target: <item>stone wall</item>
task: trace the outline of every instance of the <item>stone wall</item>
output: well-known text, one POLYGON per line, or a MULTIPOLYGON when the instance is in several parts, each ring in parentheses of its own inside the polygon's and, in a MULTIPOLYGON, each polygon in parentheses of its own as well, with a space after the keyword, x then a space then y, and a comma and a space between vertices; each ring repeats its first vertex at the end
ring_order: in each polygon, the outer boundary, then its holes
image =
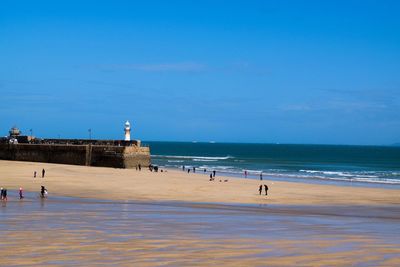
POLYGON ((150 151, 149 147, 144 147, 128 146, 130 147, 125 147, 124 160, 124 167, 127 168, 135 168, 139 164, 144 167, 148 167, 151 163, 150 158, 150 151))
POLYGON ((95 166, 122 168, 135 168, 139 164, 144 167, 150 166, 150 150, 148 147, 128 146, 118 146, 86 145, 69 145, 47 144, 0 144, 0 159, 7 160, 28 161, 54 163, 78 165, 95 166))

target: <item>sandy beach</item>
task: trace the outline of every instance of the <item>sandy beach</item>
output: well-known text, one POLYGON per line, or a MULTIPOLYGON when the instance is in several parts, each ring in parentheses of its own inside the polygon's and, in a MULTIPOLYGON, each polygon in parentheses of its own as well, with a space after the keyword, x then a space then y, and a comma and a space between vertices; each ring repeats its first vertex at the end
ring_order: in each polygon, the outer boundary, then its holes
POLYGON ((378 188, 368 188, 353 186, 342 186, 270 181, 265 177, 263 181, 248 179, 221 177, 217 174, 215 181, 209 181, 209 176, 199 173, 188 173, 177 170, 169 170, 165 172, 151 172, 146 169, 139 171, 132 169, 120 169, 26 162, 0 161, 0 186, 13 190, 23 187, 25 191, 39 192, 41 185, 45 185, 51 194, 62 196, 115 200, 158 201, 176 201, 210 203, 245 204, 315 205, 400 205, 400 190, 393 190, 378 188), (268 197, 259 195, 258 188, 260 184, 267 184, 269 188, 268 197), (45 179, 40 177, 43 167, 46 171, 45 179), (33 178, 33 173, 36 169, 38 178, 33 178))
POLYGON ((0 161, 0 186, 9 189, 9 201, 0 207, 0 229, 2 233, 0 256, 3 266, 134 266, 208 266, 212 265, 239 266, 399 266, 400 241, 398 237, 400 214, 398 207, 400 200, 400 190, 268 181, 267 177, 263 182, 270 188, 268 197, 257 194, 260 181, 247 179, 219 177, 210 182, 208 175, 187 173, 177 170, 158 172, 52 164, 24 162, 0 161), (49 189, 49 199, 41 200, 38 196, 41 184, 49 189), (26 199, 19 201, 17 191, 21 185, 26 192, 26 199), (46 171, 46 178, 39 177, 43 167, 46 171), (39 173, 37 178, 32 178, 35 170, 39 173))

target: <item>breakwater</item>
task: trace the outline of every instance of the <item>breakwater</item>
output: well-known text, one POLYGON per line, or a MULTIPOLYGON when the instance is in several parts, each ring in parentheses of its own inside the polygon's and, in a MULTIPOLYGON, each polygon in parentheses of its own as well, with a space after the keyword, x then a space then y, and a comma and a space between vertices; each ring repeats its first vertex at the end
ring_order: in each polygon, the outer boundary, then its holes
POLYGON ((77 165, 95 166, 121 168, 136 168, 139 164, 144 167, 151 165, 150 156, 150 151, 149 147, 142 147, 140 144, 127 146, 83 144, 82 145, 68 144, 4 144, 0 144, 0 160, 6 160, 27 161, 53 163, 77 165))

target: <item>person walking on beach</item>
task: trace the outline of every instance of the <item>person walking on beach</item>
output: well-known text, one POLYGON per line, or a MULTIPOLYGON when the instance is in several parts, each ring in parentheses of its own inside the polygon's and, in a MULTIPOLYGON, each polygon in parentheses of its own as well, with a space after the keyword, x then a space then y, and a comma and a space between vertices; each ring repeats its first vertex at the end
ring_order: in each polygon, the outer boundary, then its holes
POLYGON ((264 183, 265 193, 266 197, 268 193, 268 189, 269 189, 267 185, 265 184, 264 183))
POLYGON ((23 190, 21 186, 19 189, 19 195, 20 199, 23 199, 24 198, 23 194, 23 190))
POLYGON ((37 174, 36 170, 35 170, 33 174, 33 176, 35 179, 37 174))
POLYGON ((263 180, 263 176, 261 171, 260 176, 260 180, 262 181, 263 180))
POLYGON ((45 176, 45 169, 43 167, 42 172, 42 178, 46 177, 45 176))
POLYGON ((3 196, 4 190, 5 189, 1 188, 1 195, 0 193, 1 200, 3 200, 3 196))
POLYGON ((2 200, 7 202, 7 189, 6 188, 4 189, 3 190, 2 200))
POLYGON ((139 171, 141 171, 141 164, 139 164, 138 167, 139 171))
POLYGON ((245 178, 247 178, 247 170, 245 170, 244 173, 245 178))
POLYGON ((259 188, 259 193, 261 196, 262 192, 262 185, 260 185, 259 188))
POLYGON ((47 189, 43 186, 41 186, 41 192, 40 190, 41 198, 45 198, 45 195, 47 195, 47 189))
POLYGON ((193 173, 195 173, 196 169, 197 168, 193 167, 193 173))
POLYGON ((214 170, 213 170, 213 177, 214 179, 216 175, 216 171, 214 170))
POLYGON ((185 165, 183 165, 182 168, 183 171, 185 171, 185 165))

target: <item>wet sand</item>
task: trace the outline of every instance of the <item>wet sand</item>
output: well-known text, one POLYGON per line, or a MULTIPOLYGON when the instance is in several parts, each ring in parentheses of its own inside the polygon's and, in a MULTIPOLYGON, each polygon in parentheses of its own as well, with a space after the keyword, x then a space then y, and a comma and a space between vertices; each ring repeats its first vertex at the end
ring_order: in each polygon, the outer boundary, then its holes
POLYGON ((209 181, 207 176, 173 171, 158 173, 142 171, 22 162, 0 161, 0 186, 9 188, 9 201, 0 205, 0 252, 1 266, 106 266, 114 265, 123 266, 347 266, 400 266, 400 240, 400 223, 399 190, 278 182, 262 181, 270 186, 269 197, 257 195, 260 181, 229 178, 229 182, 209 181), (41 183, 49 189, 49 199, 39 199, 38 193, 41 183), (39 171, 46 168, 46 178, 32 178, 33 169, 39 171), (27 191, 25 199, 19 201, 17 189, 21 186, 27 191))
POLYGON ((0 207, 0 230, 2 234, 0 254, 3 266, 49 266, 65 265, 88 266, 223 266, 399 266, 400 240, 397 234, 400 230, 399 217, 399 208, 371 209, 364 207, 347 207, 341 212, 339 207, 316 207, 280 206, 269 207, 256 205, 249 206, 161 202, 163 203, 123 202, 57 197, 41 200, 34 194, 28 194, 27 199, 10 201, 0 207))

